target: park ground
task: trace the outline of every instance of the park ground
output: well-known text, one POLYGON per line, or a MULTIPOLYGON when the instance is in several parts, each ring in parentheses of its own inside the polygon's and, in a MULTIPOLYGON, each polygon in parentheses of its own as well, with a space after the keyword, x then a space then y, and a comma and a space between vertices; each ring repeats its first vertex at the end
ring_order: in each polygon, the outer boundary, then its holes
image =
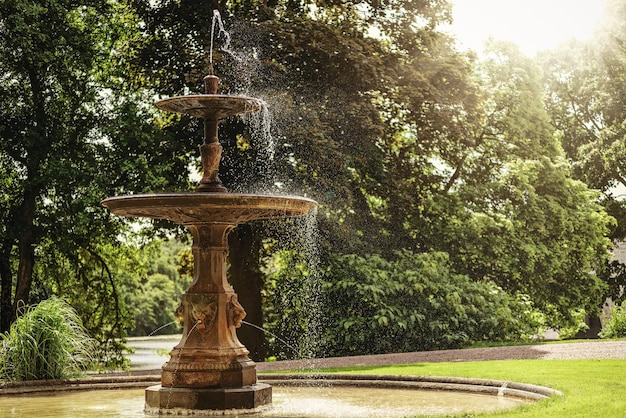
MULTIPOLYGON (((402 353, 303 360, 277 361, 256 363, 259 372, 316 368, 397 365, 406 364, 436 362, 452 362, 537 359, 552 360, 615 359, 626 359, 626 340, 613 340, 609 341, 595 340, 586 341, 541 343, 529 345, 478 348, 402 353)), ((131 362, 131 370, 138 371, 159 370, 162 364, 168 360, 168 353, 180 340, 180 335, 155 337, 131 338, 127 344, 136 351, 128 356, 131 362)))

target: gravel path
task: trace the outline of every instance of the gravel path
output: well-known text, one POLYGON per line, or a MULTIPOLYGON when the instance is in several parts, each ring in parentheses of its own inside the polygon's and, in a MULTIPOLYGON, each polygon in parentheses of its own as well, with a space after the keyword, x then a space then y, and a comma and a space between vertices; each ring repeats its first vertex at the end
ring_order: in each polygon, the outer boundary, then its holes
MULTIPOLYGON (((257 371, 292 370, 299 369, 316 368, 365 366, 374 366, 396 364, 408 364, 424 362, 447 362, 501 360, 526 359, 558 360, 563 359, 626 359, 626 340, 620 341, 611 341, 594 340, 584 342, 528 345, 519 346, 480 348, 389 354, 306 360, 267 362, 257 362, 257 371)), ((135 371, 158 370, 170 358, 165 354, 180 341, 180 335, 173 336, 142 338, 129 338, 129 345, 135 348, 136 352, 128 356, 131 361, 131 369, 135 371)))
POLYGON ((408 364, 424 362, 448 362, 529 359, 555 360, 574 359, 626 359, 626 341, 592 341, 586 342, 529 345, 523 346, 499 347, 450 350, 361 356, 305 360, 284 361, 257 363, 257 371, 261 372, 277 370, 340 367, 367 366, 376 366, 396 364, 408 364))

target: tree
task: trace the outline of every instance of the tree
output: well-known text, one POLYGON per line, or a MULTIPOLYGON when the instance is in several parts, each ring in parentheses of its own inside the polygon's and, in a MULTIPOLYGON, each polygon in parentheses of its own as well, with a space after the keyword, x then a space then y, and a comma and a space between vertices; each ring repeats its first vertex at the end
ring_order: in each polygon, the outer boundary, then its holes
POLYGON ((181 264, 181 257, 192 257, 191 252, 184 244, 173 239, 167 240, 156 240, 141 248, 141 258, 145 267, 141 272, 141 276, 136 282, 130 281, 125 285, 127 302, 134 317, 134 326, 131 331, 131 335, 140 336, 174 333, 180 332, 180 326, 175 317, 175 313, 180 301, 180 297, 191 282, 191 277, 193 273, 193 266, 186 266, 184 260, 181 264))
POLYGON ((2 236, 2 330, 6 330, 15 317, 17 303, 27 303, 35 265, 35 249, 49 230, 50 225, 40 225, 41 213, 49 210, 60 197, 55 191, 55 186, 63 186, 70 172, 81 174, 81 155, 90 147, 86 140, 97 119, 92 107, 97 104, 94 84, 96 63, 102 63, 106 46, 104 32, 107 28, 98 18, 99 14, 108 12, 106 5, 93 4, 83 9, 67 2, 54 2, 46 6, 24 2, 5 2, 0 5, 2 12, 2 27, 0 47, 2 51, 2 97, 6 104, 2 111, 2 163, 9 180, 2 184, 6 207, 2 209, 6 216, 2 236), (12 283, 16 284, 15 295, 12 299, 12 283))
MULTIPOLYGON (((546 106, 552 123, 560 138, 571 166, 574 177, 581 180, 602 193, 601 203, 609 214, 618 221, 611 227, 610 238, 616 242, 626 238, 626 205, 622 195, 626 182, 625 150, 623 138, 626 133, 623 122, 626 117, 624 98, 626 83, 624 76, 626 68, 626 32, 623 25, 623 18, 626 14, 626 3, 620 0, 607 1, 601 27, 590 42, 572 41, 551 52, 545 53, 541 58, 547 91, 546 106)), ((609 285, 604 296, 620 300, 622 286, 626 284, 623 265, 615 261, 597 270, 609 285)))
MULTIPOLYGON (((159 2, 135 1, 134 6, 145 25, 135 68, 138 79, 161 94, 174 95, 186 91, 201 91, 200 80, 207 71, 212 9, 219 9, 232 30, 230 52, 215 52, 215 66, 226 92, 243 92, 264 98, 274 113, 272 132, 277 144, 268 162, 267 143, 237 119, 223 121, 220 140, 225 146, 220 178, 233 191, 268 191, 305 194, 320 201, 319 223, 324 254, 341 247, 348 252, 376 251, 380 247, 370 238, 379 234, 378 221, 370 212, 367 189, 380 189, 384 156, 377 144, 386 127, 380 112, 387 91, 394 90, 400 81, 407 87, 418 78, 406 79, 401 69, 411 64, 405 58, 414 53, 430 61, 429 50, 441 36, 433 31, 437 23, 446 19, 448 9, 444 1, 408 2, 397 4, 339 2, 323 5, 310 3, 242 2, 231 5, 207 2, 199 6, 194 2, 159 2), (390 19, 387 12, 403 8, 402 18, 390 19), (374 26, 381 32, 380 39, 367 34, 374 26), (394 42, 402 42, 402 53, 397 52, 394 42)), ((243 226, 231 235, 231 281, 243 301, 250 300, 254 305, 243 306, 252 314, 251 321, 261 327, 259 290, 264 283, 258 267, 267 227, 243 226)), ((170 119, 170 127, 193 125, 188 118, 170 119)))
POLYGON ((372 211, 380 221, 378 226, 392 238, 385 248, 410 248, 416 251, 442 251, 449 254, 455 272, 469 275, 474 281, 493 281, 509 293, 530 295, 536 306, 548 314, 554 325, 569 323, 572 307, 584 307, 593 311, 604 287, 597 277, 588 273, 599 269, 609 254, 610 243, 605 237, 611 220, 595 202, 598 197, 583 184, 572 179, 542 103, 543 92, 539 68, 512 45, 494 43, 483 60, 476 63, 440 45, 443 58, 420 73, 425 80, 417 92, 401 91, 393 102, 398 108, 390 122, 403 123, 381 138, 385 169, 382 187, 368 196, 372 211))
POLYGON ((467 121, 475 135, 469 147, 462 151, 455 165, 449 163, 451 176, 442 189, 455 196, 455 204, 464 203, 444 221, 440 241, 447 242, 443 247, 433 240, 433 247, 450 253, 458 272, 470 274, 475 280, 490 279, 509 292, 529 295, 537 307, 547 313, 554 326, 572 321, 571 312, 574 307, 584 308, 589 313, 596 311, 605 288, 597 274, 609 254, 611 245, 606 236, 613 221, 597 202, 599 196, 582 183, 572 179, 560 145, 551 127, 542 102, 543 91, 538 67, 509 45, 492 45, 492 51, 478 69, 479 83, 482 98, 475 117, 467 121), (454 186, 448 187, 453 179, 454 186))
POLYGON ((98 204, 103 198, 130 190, 137 191, 163 188, 172 183, 186 185, 188 160, 184 153, 168 159, 168 130, 160 130, 153 113, 144 106, 145 100, 129 81, 121 78, 137 22, 121 3, 92 0, 81 2, 54 0, 44 4, 13 0, 0 2, 0 95, 4 104, 0 110, 0 170, 3 175, 0 185, 2 224, 0 230, 1 330, 6 331, 15 319, 17 307, 35 301, 47 292, 67 292, 79 310, 85 324, 105 344, 125 335, 128 317, 120 287, 127 276, 114 268, 123 262, 114 259, 116 250, 112 246, 119 235, 128 232, 128 222, 112 216, 98 204))

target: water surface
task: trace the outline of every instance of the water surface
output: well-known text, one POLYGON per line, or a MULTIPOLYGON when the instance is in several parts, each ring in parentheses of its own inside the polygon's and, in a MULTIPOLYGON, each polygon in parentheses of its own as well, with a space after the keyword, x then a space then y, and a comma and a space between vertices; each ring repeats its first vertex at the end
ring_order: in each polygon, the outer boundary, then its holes
MULTIPOLYGON (((395 418, 419 415, 442 415, 469 412, 484 412, 512 408, 526 403, 518 399, 468 393, 442 391, 340 387, 279 387, 273 386, 273 404, 261 413, 243 415, 247 417, 318 418, 342 418, 365 417, 395 418)), ((0 417, 38 418, 94 418, 99 417, 154 418, 158 416, 144 414, 144 389, 77 391, 52 395, 30 396, 21 395, 0 397, 0 417)))

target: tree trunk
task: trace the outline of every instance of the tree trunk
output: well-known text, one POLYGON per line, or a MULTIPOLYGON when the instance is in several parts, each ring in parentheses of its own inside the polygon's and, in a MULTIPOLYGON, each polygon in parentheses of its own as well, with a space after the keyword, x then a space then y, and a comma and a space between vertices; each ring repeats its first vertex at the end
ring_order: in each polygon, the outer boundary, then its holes
POLYGON ((2 252, 0 255, 0 278, 1 282, 0 289, 0 332, 3 333, 8 332, 14 315, 12 299, 13 283, 13 277, 10 265, 10 257, 13 244, 5 241, 2 248, 2 252))
MULTIPOLYGON (((229 255, 230 261, 229 280, 238 296, 238 300, 245 310, 247 315, 244 320, 259 327, 263 327, 262 301, 261 292, 263 286, 264 278, 259 268, 259 254, 260 246, 253 227, 249 225, 239 225, 229 236, 229 255)), ((237 331, 238 338, 247 348, 250 352, 250 358, 255 361, 263 361, 267 356, 267 348, 265 342, 265 336, 263 332, 251 326, 244 323, 237 331)))
POLYGON ((19 221, 19 236, 18 241, 19 261, 17 274, 16 289, 13 304, 13 315, 11 319, 12 322, 16 319, 18 308, 23 305, 27 305, 32 282, 35 259, 35 232, 34 219, 36 203, 35 193, 26 191, 23 200, 18 217, 19 221))
POLYGON ((589 315, 584 318, 584 322, 588 325, 588 329, 584 331, 580 331, 572 338, 577 339, 599 339, 599 334, 602 330, 602 324, 599 316, 595 315, 589 315))
POLYGON ((32 130, 29 135, 32 143, 27 149, 26 158, 27 172, 22 203, 16 215, 17 223, 17 241, 19 262, 16 280, 16 288, 13 303, 13 313, 11 321, 15 320, 20 306, 28 304, 32 281, 35 262, 35 248, 38 239, 34 220, 35 216, 37 197, 40 191, 44 188, 43 179, 41 175, 41 166, 46 157, 50 140, 47 133, 48 117, 46 111, 44 93, 45 89, 42 83, 43 78, 39 78, 38 67, 27 67, 30 84, 35 115, 32 130))

